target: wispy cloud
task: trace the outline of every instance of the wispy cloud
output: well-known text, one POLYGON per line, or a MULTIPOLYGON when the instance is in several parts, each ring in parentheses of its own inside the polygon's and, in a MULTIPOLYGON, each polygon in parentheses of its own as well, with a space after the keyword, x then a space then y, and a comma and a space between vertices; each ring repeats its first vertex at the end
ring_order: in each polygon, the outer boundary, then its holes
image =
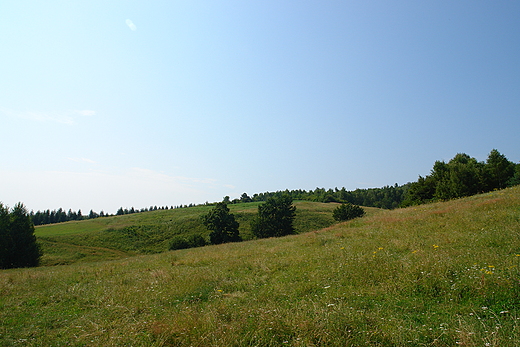
POLYGON ((79 117, 95 116, 96 111, 90 110, 76 110, 60 112, 53 112, 31 111, 22 112, 9 110, 5 109, 0 109, 0 113, 1 112, 8 116, 20 118, 30 120, 42 122, 53 122, 57 123, 70 125, 74 124, 76 119, 79 117))
POLYGON ((127 19, 126 22, 127 26, 133 31, 136 31, 137 29, 136 25, 131 21, 133 20, 127 19))

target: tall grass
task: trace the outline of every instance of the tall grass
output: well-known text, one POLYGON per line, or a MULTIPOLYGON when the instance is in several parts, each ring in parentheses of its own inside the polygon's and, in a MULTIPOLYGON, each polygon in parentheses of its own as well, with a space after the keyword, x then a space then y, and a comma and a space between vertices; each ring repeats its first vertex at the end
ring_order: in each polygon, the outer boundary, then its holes
POLYGON ((332 226, 319 231, 275 239, 266 239, 140 256, 111 261, 29 269, 0 271, 0 345, 59 346, 329 346, 520 346, 520 188, 513 188, 459 200, 390 211, 375 211, 366 217, 332 226))

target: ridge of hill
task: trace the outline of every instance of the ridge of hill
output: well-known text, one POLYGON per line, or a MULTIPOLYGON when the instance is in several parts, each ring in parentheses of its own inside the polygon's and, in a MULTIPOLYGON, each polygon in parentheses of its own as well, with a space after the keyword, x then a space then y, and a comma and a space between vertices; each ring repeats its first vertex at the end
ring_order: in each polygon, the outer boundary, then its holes
POLYGON ((56 346, 61 345, 122 346, 362 346, 520 346, 520 186, 461 199, 392 210, 377 210, 365 217, 333 225, 317 231, 282 237, 136 256, 112 261, 71 264, 67 266, 4 270, 0 272, 0 345, 56 346))
MULTIPOLYGON (((44 251, 44 255, 41 262, 42 265, 70 264, 76 262, 96 261, 113 259, 140 254, 149 254, 167 251, 172 239, 178 235, 189 236, 197 233, 208 239, 209 232, 201 222, 201 216, 214 207, 201 205, 187 208, 151 211, 132 214, 44 225, 35 227, 35 234, 44 251)), ((333 225, 336 221, 332 218, 332 211, 338 204, 303 201, 295 201, 296 213, 294 224, 297 234, 320 229, 333 225)), ((249 224, 256 214, 258 206, 261 202, 230 204, 230 209, 240 224, 240 233, 243 239, 247 241, 253 238, 249 224)), ((379 209, 367 208, 370 214, 379 209)))

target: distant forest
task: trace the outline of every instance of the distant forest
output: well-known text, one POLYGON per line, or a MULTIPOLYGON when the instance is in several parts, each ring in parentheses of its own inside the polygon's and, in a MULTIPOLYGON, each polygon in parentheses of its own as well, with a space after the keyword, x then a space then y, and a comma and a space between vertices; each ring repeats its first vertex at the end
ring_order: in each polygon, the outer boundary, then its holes
MULTIPOLYGON (((317 188, 313 190, 288 190, 272 192, 256 193, 250 196, 245 192, 238 198, 232 200, 228 197, 223 198, 225 202, 232 204, 250 202, 261 202, 273 197, 288 195, 294 200, 302 200, 328 203, 332 202, 343 203, 348 202, 356 205, 389 209, 437 201, 448 200, 504 188, 520 184, 520 164, 513 163, 494 148, 488 156, 486 162, 480 162, 464 153, 459 153, 447 163, 443 161, 436 161, 430 174, 424 177, 420 176, 416 182, 411 182, 401 185, 386 186, 379 188, 357 189, 350 192, 344 188, 338 189, 317 188)), ((76 212, 70 210, 66 212, 61 208, 57 210, 38 211, 29 213, 35 225, 48 224, 110 216, 102 211, 98 213, 91 210, 88 215, 83 215, 80 210, 76 212)), ((120 215, 159 210, 194 207, 194 204, 167 207, 150 206, 149 208, 135 209, 120 208, 115 215, 120 215)), ((203 205, 212 205, 216 203, 206 203, 203 205)))

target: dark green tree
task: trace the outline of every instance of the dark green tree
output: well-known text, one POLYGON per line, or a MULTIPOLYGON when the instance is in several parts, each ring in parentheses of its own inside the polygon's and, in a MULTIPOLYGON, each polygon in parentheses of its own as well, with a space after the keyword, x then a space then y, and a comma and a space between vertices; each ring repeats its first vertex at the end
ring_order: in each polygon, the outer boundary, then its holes
POLYGON ((248 196, 247 193, 244 193, 241 195, 240 202, 245 203, 250 202, 252 201, 251 197, 248 196))
POLYGON ((362 217, 365 213, 364 209, 358 205, 354 205, 350 203, 344 203, 339 206, 333 210, 333 218, 337 221, 344 221, 352 219, 359 217, 362 217))
POLYGON ((292 205, 293 200, 291 196, 287 194, 284 194, 280 196, 268 198, 264 204, 258 206, 258 215, 252 222, 252 231, 255 237, 259 238, 276 237, 288 235, 296 233, 293 224, 295 216, 296 207, 292 205))
POLYGON ((493 149, 488 156, 487 161, 485 166, 486 170, 486 176, 488 185, 487 190, 502 189, 508 186, 508 182, 515 174, 515 164, 511 162, 503 155, 497 150, 493 149))
POLYGON ((235 219, 234 215, 230 213, 226 200, 222 202, 217 203, 213 209, 207 214, 202 216, 202 222, 211 232, 209 236, 211 244, 220 244, 230 242, 238 242, 242 240, 239 234, 239 224, 235 219))
POLYGON ((410 184, 405 198, 401 204, 403 207, 408 206, 420 204, 430 201, 434 196, 436 188, 436 183, 432 176, 428 176, 424 177, 420 176, 419 177, 418 181, 410 184))
POLYGON ((42 255, 41 250, 37 242, 34 233, 34 227, 29 213, 22 203, 17 203, 9 214, 6 207, 0 204, 0 264, 1 268, 12 268, 37 266, 42 255))

